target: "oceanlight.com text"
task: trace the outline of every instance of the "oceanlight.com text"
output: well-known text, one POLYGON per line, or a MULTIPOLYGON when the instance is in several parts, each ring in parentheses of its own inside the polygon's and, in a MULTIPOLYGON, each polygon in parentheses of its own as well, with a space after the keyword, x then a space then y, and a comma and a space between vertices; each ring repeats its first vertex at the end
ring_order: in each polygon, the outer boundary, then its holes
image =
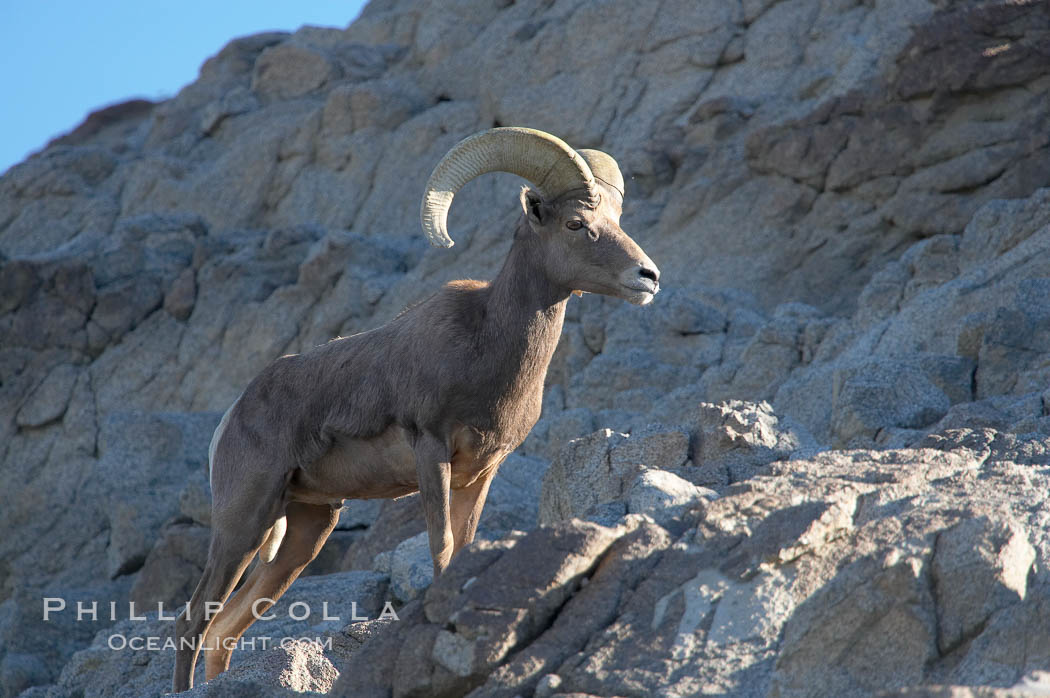
MULTIPOLYGON (((210 644, 206 639, 202 644, 199 638, 184 638, 177 640, 171 637, 127 635, 120 633, 110 635, 107 643, 110 650, 118 651, 128 650, 139 651, 167 651, 181 648, 195 650, 199 644, 202 650, 218 649, 217 644, 210 644)), ((301 644, 316 644, 327 650, 332 650, 332 637, 294 637, 290 636, 274 638, 267 636, 246 638, 224 638, 221 644, 222 648, 229 650, 266 650, 276 647, 289 650, 301 644)))

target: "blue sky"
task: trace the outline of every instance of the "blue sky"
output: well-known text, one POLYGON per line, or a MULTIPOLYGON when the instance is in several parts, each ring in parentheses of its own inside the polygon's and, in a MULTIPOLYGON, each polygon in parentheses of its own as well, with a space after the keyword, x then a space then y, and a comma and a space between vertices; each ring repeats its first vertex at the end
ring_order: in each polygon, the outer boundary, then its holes
POLYGON ((232 38, 270 30, 292 31, 305 24, 345 27, 359 14, 365 0, 326 1, 320 0, 226 0, 163 2, 120 0, 0 0, 0 170, 0 174, 54 137, 77 126, 88 113, 103 106, 138 96, 154 100, 169 97, 196 78, 200 65, 232 38))

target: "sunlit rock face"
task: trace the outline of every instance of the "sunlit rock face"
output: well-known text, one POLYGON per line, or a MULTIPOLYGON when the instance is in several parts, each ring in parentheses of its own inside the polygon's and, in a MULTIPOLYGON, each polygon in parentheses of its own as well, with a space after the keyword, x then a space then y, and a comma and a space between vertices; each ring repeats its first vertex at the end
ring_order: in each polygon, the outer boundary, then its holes
POLYGON ((432 251, 418 229, 419 196, 436 161, 463 136, 498 124, 549 130, 577 148, 600 148, 619 160, 627 188, 622 226, 660 267, 662 292, 645 308, 590 294, 570 299, 561 342, 550 366, 541 420, 494 480, 476 544, 431 584, 417 501, 351 502, 323 554, 291 590, 309 603, 358 601, 365 619, 315 627, 317 618, 259 621, 249 633, 313 638, 318 644, 238 651, 223 689, 259 695, 304 689, 346 695, 601 695, 866 696, 886 689, 919 696, 1038 689, 1050 664, 1050 506, 1050 303, 1050 53, 1050 9, 1036 2, 664 2, 374 1, 348 29, 311 28, 235 39, 202 66, 199 78, 167 102, 132 102, 105 110, 0 177, 0 628, 0 695, 155 695, 170 687, 172 653, 109 650, 108 637, 141 624, 168 633, 157 616, 77 622, 72 610, 43 622, 41 600, 182 604, 199 578, 211 532, 206 457, 213 427, 251 379, 274 358, 380 325, 453 278, 493 278, 508 250, 521 180, 490 174, 462 189, 448 217, 457 247, 432 251), (377 618, 388 599, 401 619, 377 618))

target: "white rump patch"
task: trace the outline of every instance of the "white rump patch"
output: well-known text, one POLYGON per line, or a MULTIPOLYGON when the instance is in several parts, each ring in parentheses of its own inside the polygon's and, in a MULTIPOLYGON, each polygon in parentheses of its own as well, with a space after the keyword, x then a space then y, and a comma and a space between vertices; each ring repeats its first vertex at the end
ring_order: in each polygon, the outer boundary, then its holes
POLYGON ((217 447, 226 428, 233 410, 239 402, 240 395, 223 415, 219 424, 215 430, 209 447, 208 468, 209 485, 214 492, 212 478, 213 466, 217 447))

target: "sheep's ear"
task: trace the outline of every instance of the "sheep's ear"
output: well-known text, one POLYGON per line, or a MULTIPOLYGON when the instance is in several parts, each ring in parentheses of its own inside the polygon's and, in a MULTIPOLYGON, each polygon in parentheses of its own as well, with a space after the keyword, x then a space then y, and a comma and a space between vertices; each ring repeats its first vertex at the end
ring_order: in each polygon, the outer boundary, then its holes
POLYGON ((523 210, 531 224, 535 227, 544 225, 549 221, 551 214, 551 210, 549 206, 537 192, 525 186, 521 192, 520 199, 523 210))

